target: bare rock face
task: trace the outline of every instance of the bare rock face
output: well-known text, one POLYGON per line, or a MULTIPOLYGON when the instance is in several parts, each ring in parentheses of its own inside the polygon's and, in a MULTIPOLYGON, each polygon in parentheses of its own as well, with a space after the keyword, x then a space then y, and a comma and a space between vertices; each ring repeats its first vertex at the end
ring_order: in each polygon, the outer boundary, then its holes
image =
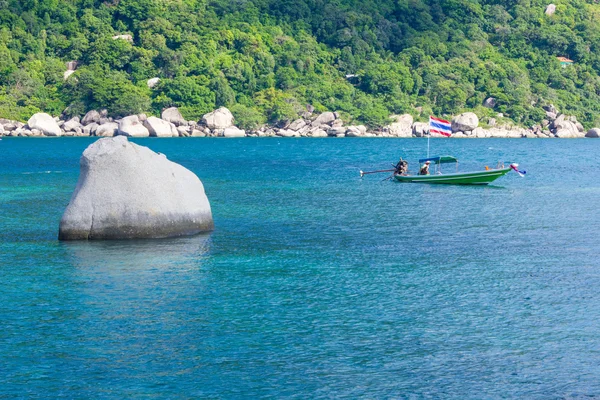
POLYGON ((164 155, 153 152, 149 148, 130 143, 123 135, 112 138, 103 138, 90 145, 84 152, 80 161, 80 176, 74 192, 60 222, 59 233, 59 240, 127 239, 176 237, 210 231, 214 228, 210 205, 204 191, 203 185, 196 175, 182 166, 168 160, 164 155))
POLYGON ((549 4, 546 8, 545 13, 546 15, 551 16, 555 13, 556 9, 556 5, 554 4, 549 4))
POLYGON ((467 112, 456 116, 453 118, 451 123, 452 127, 452 132, 461 132, 472 131, 479 126, 479 120, 476 114, 471 112, 467 112))
POLYGON ((47 136, 61 136, 62 133, 60 128, 57 123, 52 116, 44 113, 35 113, 28 121, 28 125, 30 129, 37 129, 47 136))
POLYGON ((162 119, 168 122, 172 123, 176 126, 187 125, 187 121, 182 115, 178 109, 177 107, 171 107, 162 111, 161 116, 162 119))
POLYGON ((233 126, 233 122, 234 118, 231 112, 225 107, 222 107, 212 112, 207 114, 202 117, 202 121, 208 128, 213 129, 224 129, 233 126))

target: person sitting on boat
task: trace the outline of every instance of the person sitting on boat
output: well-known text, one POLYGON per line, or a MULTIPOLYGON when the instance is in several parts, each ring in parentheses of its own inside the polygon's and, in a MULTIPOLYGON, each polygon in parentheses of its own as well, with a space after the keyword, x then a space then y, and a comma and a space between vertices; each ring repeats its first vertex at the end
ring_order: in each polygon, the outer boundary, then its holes
POLYGON ((399 175, 407 175, 408 171, 408 162, 404 160, 401 158, 399 162, 396 164, 395 169, 395 173, 399 175))
POLYGON ((419 174, 420 175, 430 175, 429 168, 430 161, 426 161, 422 166, 420 169, 419 174))

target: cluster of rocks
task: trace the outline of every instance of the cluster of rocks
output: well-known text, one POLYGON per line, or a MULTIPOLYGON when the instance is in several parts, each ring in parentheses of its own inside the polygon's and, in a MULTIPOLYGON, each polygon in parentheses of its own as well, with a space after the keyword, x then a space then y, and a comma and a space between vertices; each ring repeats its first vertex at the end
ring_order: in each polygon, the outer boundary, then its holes
POLYGON ((26 124, 16 121, 0 119, 0 135, 11 136, 89 136, 110 137, 114 136, 141 137, 182 137, 195 136, 199 137, 208 136, 241 137, 246 136, 246 132, 233 126, 233 116, 230 111, 225 108, 221 108, 205 115, 199 122, 185 120, 177 108, 173 107, 164 110, 160 118, 143 114, 129 116, 119 119, 109 118, 106 110, 99 111, 95 110, 89 111, 83 118, 75 117, 65 120, 42 113, 34 114, 26 124))
MULTIPOLYGON (((233 115, 225 106, 205 115, 198 121, 187 121, 175 106, 163 111, 160 118, 143 114, 133 115, 118 119, 108 117, 106 110, 91 110, 82 118, 77 117, 62 119, 42 113, 34 114, 26 124, 0 118, 0 136, 91 136, 110 137, 114 136, 141 137, 329 137, 421 137, 429 133, 429 124, 425 122, 415 122, 410 114, 391 116, 392 123, 378 130, 369 130, 363 125, 345 126, 339 114, 335 112, 325 112, 315 116, 308 111, 303 117, 278 126, 264 126, 256 130, 246 131, 235 126, 233 115)), ((495 118, 489 118, 487 122, 488 128, 480 127, 478 116, 470 111, 453 117, 451 123, 454 138, 567 138, 600 137, 600 128, 595 128, 586 132, 574 116, 569 116, 559 113, 553 105, 543 107, 547 117, 539 124, 528 129, 511 125, 497 125, 495 118)))
POLYGON ((376 136, 376 133, 368 132, 364 125, 352 126, 345 126, 338 113, 334 112, 324 112, 314 118, 311 113, 306 113, 303 117, 287 123, 280 127, 263 127, 257 130, 249 132, 247 136, 262 137, 271 137, 275 136, 282 137, 348 137, 371 136, 376 136))

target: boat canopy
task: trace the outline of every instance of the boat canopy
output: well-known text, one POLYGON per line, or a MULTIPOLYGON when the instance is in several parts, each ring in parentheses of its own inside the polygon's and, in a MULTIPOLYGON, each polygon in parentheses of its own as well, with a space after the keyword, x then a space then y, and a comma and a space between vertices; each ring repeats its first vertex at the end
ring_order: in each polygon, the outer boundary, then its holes
POLYGON ((459 161, 454 157, 452 156, 435 156, 437 157, 433 157, 422 159, 420 159, 419 162, 421 164, 426 163, 424 162, 429 161, 435 164, 456 163, 459 161))

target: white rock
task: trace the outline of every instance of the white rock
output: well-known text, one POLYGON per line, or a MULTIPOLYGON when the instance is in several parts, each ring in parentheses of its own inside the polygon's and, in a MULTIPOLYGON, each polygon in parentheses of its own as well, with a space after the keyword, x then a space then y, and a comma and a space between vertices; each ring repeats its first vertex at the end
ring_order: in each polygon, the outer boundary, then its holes
POLYGON ((54 118, 49 115, 45 113, 35 113, 28 121, 28 125, 30 129, 37 129, 41 131, 46 136, 61 136, 61 130, 54 118))
POLYGON ((188 137, 191 131, 190 127, 188 126, 180 126, 176 128, 179 137, 188 137))
POLYGON ((301 135, 297 132, 292 130, 284 129, 280 129, 276 134, 277 136, 284 137, 298 137, 301 135))
POLYGON ((292 130, 297 131, 303 128, 307 125, 306 121, 303 119, 298 119, 294 121, 289 125, 288 129, 292 130))
POLYGON ((413 128, 412 130, 413 122, 413 117, 409 114, 399 115, 394 115, 389 117, 396 121, 391 124, 387 126, 387 129, 390 135, 390 136, 403 137, 412 137, 413 133, 413 128))
POLYGON ((149 88, 153 88, 159 83, 160 79, 161 78, 155 77, 147 80, 147 85, 149 88))
POLYGON ((130 42, 133 43, 133 39, 132 35, 126 34, 122 34, 124 35, 116 35, 111 38, 114 40, 125 40, 130 42))
POLYGON ((83 125, 87 125, 93 123, 97 123, 99 122, 101 117, 99 112, 95 110, 89 110, 85 115, 81 121, 82 126, 83 125))
POLYGON ((318 128, 315 129, 310 131, 308 135, 312 137, 326 137, 328 136, 326 131, 322 129, 318 128))
POLYGON ((329 136, 333 136, 338 137, 338 135, 344 135, 345 137, 345 133, 347 129, 344 127, 332 127, 327 130, 327 135, 329 136))
POLYGON ((233 126, 234 117, 230 111, 226 107, 222 107, 212 112, 207 114, 202 117, 202 121, 208 128, 213 129, 224 129, 233 126))
POLYGON ((117 123, 113 122, 108 122, 98 126, 95 133, 96 136, 107 137, 111 137, 116 135, 117 134, 119 125, 117 123))
POLYGON ((557 129, 554 133, 556 137, 561 138, 577 138, 585 136, 579 132, 579 131, 568 128, 559 128, 561 129, 557 129))
POLYGON ((239 129, 236 127, 228 127, 223 130, 222 136, 225 137, 230 138, 245 137, 246 135, 244 130, 239 129))
POLYGON ((83 131, 84 135, 88 136, 92 136, 96 135, 97 128, 100 126, 96 123, 94 122, 84 126, 83 131))
POLYGON ((76 129, 77 128, 81 126, 81 124, 79 122, 79 118, 75 117, 67 121, 66 121, 62 127, 63 130, 66 131, 75 131, 76 129))
POLYGON ((59 230, 59 240, 156 238, 189 235, 212 230, 214 226, 209 202, 206 197, 202 183, 194 173, 145 147, 131 143, 124 137, 99 139, 84 151, 80 161, 80 176, 75 190, 61 220, 59 230))
POLYGON ((329 124, 332 122, 336 119, 335 114, 332 112, 325 112, 321 114, 310 124, 314 127, 329 124))
POLYGON ((467 112, 456 116, 453 118, 451 123, 453 132, 460 132, 471 131, 478 127, 479 121, 477 115, 471 112, 467 112))
POLYGON ((207 135, 202 131, 197 129, 193 129, 191 133, 191 136, 194 137, 204 137, 207 135))
POLYGON ((73 70, 68 70, 66 71, 65 71, 63 75, 63 79, 66 81, 71 75, 75 73, 75 71, 73 70))
POLYGON ((349 137, 359 137, 363 136, 363 134, 358 128, 354 126, 350 126, 346 131, 346 136, 349 137))
POLYGON ((424 122, 415 122, 413 125, 413 135, 417 137, 422 137, 429 133, 429 124, 424 122))
POLYGON ((174 124, 159 118, 152 116, 146 119, 143 123, 144 127, 148 130, 150 136, 155 137, 167 137, 178 136, 178 133, 174 125, 174 124), (175 129, 176 134, 174 136, 173 130, 175 129))
POLYGON ((148 137, 149 133, 148 129, 140 122, 137 115, 133 115, 121 119, 121 121, 119 122, 117 135, 132 137, 148 137))
POLYGON ((545 13, 546 15, 551 16, 555 13, 556 9, 556 5, 554 4, 549 4, 546 8, 545 13))
POLYGON ((180 112, 177 107, 171 107, 162 111, 161 116, 162 119, 166 121, 170 122, 176 125, 176 126, 187 125, 187 122, 180 112))

